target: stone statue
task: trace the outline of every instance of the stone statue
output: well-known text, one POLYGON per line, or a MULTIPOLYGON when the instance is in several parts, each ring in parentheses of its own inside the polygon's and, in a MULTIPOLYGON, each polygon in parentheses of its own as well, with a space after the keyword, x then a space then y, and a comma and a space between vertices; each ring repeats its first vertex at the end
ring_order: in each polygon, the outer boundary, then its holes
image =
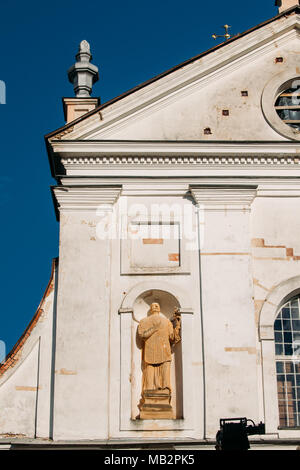
POLYGON ((172 321, 168 320, 165 316, 160 315, 160 305, 157 303, 151 303, 149 316, 141 320, 138 329, 138 337, 143 341, 142 358, 143 381, 142 384, 142 399, 140 409, 140 419, 173 419, 173 412, 170 404, 171 398, 171 384, 170 373, 172 356, 171 349, 171 345, 177 343, 181 340, 180 335, 181 324, 180 315, 176 308, 172 321))

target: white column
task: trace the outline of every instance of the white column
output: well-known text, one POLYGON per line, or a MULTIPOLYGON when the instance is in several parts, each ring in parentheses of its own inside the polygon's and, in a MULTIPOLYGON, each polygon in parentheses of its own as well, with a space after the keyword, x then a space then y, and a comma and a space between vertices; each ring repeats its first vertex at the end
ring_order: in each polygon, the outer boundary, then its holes
POLYGON ((204 212, 201 246, 201 264, 203 321, 206 398, 206 436, 210 438, 214 437, 219 427, 219 418, 238 417, 245 416, 256 421, 258 414, 257 365, 257 335, 254 314, 250 235, 250 207, 256 193, 256 187, 242 186, 190 186, 191 191, 198 205, 204 212))
POLYGON ((57 187, 54 191, 60 211, 60 249, 58 283, 56 341, 55 362, 54 423, 54 439, 106 439, 108 435, 108 394, 109 372, 109 329, 110 295, 110 251, 111 241, 109 235, 102 237, 97 224, 105 222, 103 226, 108 228, 112 225, 113 204, 120 192, 120 188, 57 187))

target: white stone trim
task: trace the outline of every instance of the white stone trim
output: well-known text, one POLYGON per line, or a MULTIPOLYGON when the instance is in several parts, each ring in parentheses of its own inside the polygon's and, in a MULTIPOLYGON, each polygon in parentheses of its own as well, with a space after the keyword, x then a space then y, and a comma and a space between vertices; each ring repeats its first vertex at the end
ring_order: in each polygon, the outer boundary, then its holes
POLYGON ((259 331, 260 340, 274 340, 274 323, 277 314, 282 305, 286 302, 289 297, 292 297, 297 294, 300 290, 300 275, 284 281, 275 287, 266 298, 261 310, 260 314, 259 331))
POLYGON ((179 303, 180 307, 181 313, 193 313, 193 309, 189 307, 190 299, 190 294, 183 289, 178 287, 178 283, 172 284, 163 280, 155 280, 151 281, 144 281, 137 284, 130 290, 124 298, 121 306, 118 313, 123 313, 132 312, 134 303, 137 298, 143 293, 149 290, 156 290, 165 291, 172 295, 176 298, 179 303))
POLYGON ((93 187, 76 187, 58 186, 53 188, 53 190, 58 206, 59 211, 83 211, 96 210, 101 204, 101 209, 107 208, 109 211, 121 193, 121 186, 115 187, 111 186, 93 187))
POLYGON ((261 166, 265 165, 272 166, 300 165, 300 161, 299 157, 259 157, 251 156, 243 157, 229 156, 225 157, 217 156, 188 157, 182 156, 174 157, 165 157, 157 155, 152 157, 138 156, 128 157, 130 156, 100 157, 74 157, 62 158, 61 162, 67 170, 75 166, 77 170, 84 169, 88 166, 92 165, 94 169, 98 169, 104 166, 111 167, 119 166, 123 169, 126 166, 134 167, 147 166, 165 167, 176 166, 220 166, 224 167, 237 165, 248 166, 261 166))
MULTIPOLYGON (((206 161, 212 158, 211 162, 219 164, 237 163, 252 164, 281 164, 294 163, 300 164, 299 152, 300 144, 294 141, 248 142, 190 141, 121 141, 75 141, 53 141, 51 145, 54 153, 64 159, 65 163, 82 164, 109 164, 144 163, 149 162, 158 163, 159 159, 162 164, 174 162, 183 163, 182 159, 186 158, 187 163, 206 161), (166 158, 171 157, 171 162, 166 158)), ((279 121, 282 122, 278 116, 279 121)))
MULTIPOLYGON (((134 320, 138 323, 140 322, 134 317, 134 311, 132 306, 132 308, 126 307, 128 308, 120 308, 118 311, 119 315, 130 314, 132 315, 134 320)), ((185 307, 186 308, 180 308, 178 309, 178 313, 181 315, 193 315, 194 313, 193 309, 185 307)))
POLYGON ((257 187, 235 186, 212 186, 190 185, 190 190, 197 204, 202 205, 205 210, 224 210, 225 207, 228 210, 250 210, 250 207, 257 193, 257 187))
MULTIPOLYGON (((170 176, 165 176, 157 180, 145 178, 145 175, 139 177, 138 182, 127 176, 122 176, 122 196, 175 196, 184 197, 192 185, 199 186, 201 180, 201 186, 217 186, 221 184, 231 186, 249 186, 250 183, 253 187, 257 186, 257 197, 300 197, 300 186, 299 179, 295 177, 295 172, 287 178, 281 178, 281 173, 275 170, 277 175, 271 178, 261 177, 251 175, 246 178, 236 177, 232 179, 232 174, 228 176, 226 175, 217 176, 216 174, 209 176, 203 172, 200 181, 199 176, 185 177, 181 175, 180 181, 170 176)), ((76 178, 61 178, 61 184, 68 186, 99 186, 104 181, 101 176, 88 177, 84 178, 79 176, 76 178)), ((120 178, 110 176, 105 178, 105 182, 110 185, 115 185, 120 183, 120 178)))

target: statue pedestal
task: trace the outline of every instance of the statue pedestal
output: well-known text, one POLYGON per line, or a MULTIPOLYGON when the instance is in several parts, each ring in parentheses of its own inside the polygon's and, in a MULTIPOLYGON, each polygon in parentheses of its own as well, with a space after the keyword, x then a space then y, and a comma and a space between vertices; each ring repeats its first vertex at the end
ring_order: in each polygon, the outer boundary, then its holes
POLYGON ((172 407, 170 404, 171 399, 171 395, 169 390, 146 390, 143 394, 143 403, 140 409, 140 419, 146 420, 147 419, 151 420, 156 419, 174 419, 174 416, 172 407))

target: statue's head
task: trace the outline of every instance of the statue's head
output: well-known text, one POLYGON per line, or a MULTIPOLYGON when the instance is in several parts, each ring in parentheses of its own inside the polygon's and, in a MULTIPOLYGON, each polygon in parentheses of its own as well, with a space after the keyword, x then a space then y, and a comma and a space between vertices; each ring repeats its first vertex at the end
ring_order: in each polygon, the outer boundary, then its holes
POLYGON ((160 312, 160 305, 157 303, 152 303, 150 307, 150 314, 159 314, 160 312))

